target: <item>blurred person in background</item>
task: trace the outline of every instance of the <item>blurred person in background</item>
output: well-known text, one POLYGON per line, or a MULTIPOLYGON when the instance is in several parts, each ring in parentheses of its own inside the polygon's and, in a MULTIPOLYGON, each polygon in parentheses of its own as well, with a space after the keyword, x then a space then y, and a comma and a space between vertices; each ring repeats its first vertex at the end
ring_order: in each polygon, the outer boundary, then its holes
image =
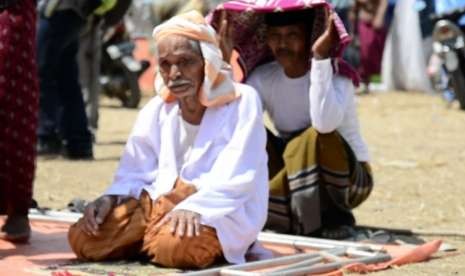
POLYGON ((385 18, 388 8, 388 0, 356 0, 354 7, 354 26, 356 35, 359 39, 360 55, 359 73, 362 79, 364 85, 363 92, 368 94, 369 90, 369 84, 372 76, 377 75, 381 73, 381 65, 384 47, 387 34, 387 28, 385 24, 385 18))
POLYGON ((79 78, 82 90, 85 106, 86 113, 93 142, 96 140, 96 133, 98 128, 99 112, 99 101, 101 89, 100 80, 102 52, 102 43, 104 31, 121 21, 131 4, 132 0, 117 0, 114 6, 104 13, 94 14, 89 17, 85 26, 80 34, 78 59, 79 69, 79 78))
POLYGON ((354 0, 332 0, 327 2, 329 2, 333 5, 334 9, 340 18, 344 25, 347 31, 353 38, 351 42, 344 51, 343 56, 344 60, 345 60, 351 65, 355 68, 358 68, 360 64, 360 53, 358 40, 355 36, 355 29, 353 25, 353 12, 354 0))
POLYGON ((346 28, 349 33, 352 33, 352 27, 350 23, 350 12, 352 9, 354 4, 354 0, 331 0, 327 2, 329 2, 333 5, 334 9, 344 24, 346 28))
POLYGON ((99 98, 101 87, 99 78, 100 76, 101 59, 102 21, 96 17, 91 17, 88 21, 80 35, 79 42, 78 62, 79 66, 79 77, 85 106, 86 114, 93 141, 95 141, 96 134, 98 126, 98 120, 99 114, 98 110, 99 104, 99 98))
POLYGON ((435 12, 435 0, 417 0, 415 3, 415 8, 418 12, 421 34, 422 41, 422 45, 425 61, 428 63, 433 53, 433 40, 432 36, 434 25, 431 17, 435 12))
POLYGON ((29 240, 30 234, 30 229, 28 217, 28 210, 32 200, 33 182, 35 171, 37 113, 38 107, 38 86, 35 51, 36 13, 36 4, 34 0, 0 0, 0 214, 7 214, 6 223, 1 227, 0 238, 13 242, 25 242, 29 240))
POLYGON ((37 130, 38 138, 37 150, 39 155, 55 155, 62 154, 69 159, 93 159, 92 137, 88 125, 79 78, 79 70, 77 60, 79 45, 79 36, 86 23, 87 18, 92 14, 103 14, 114 6, 117 0, 89 0, 77 1, 55 0, 42 0, 39 4, 40 15, 37 40, 38 49, 40 95, 39 125, 37 130))
MULTIPOLYGON (((419 91, 426 92, 432 92, 431 82, 428 78, 426 67, 427 49, 423 46, 427 45, 423 36, 429 32, 425 27, 422 34, 421 19, 418 6, 418 0, 404 0, 400 1, 396 1, 393 12, 392 20, 383 53, 382 64, 382 80, 387 90, 419 91)), ((427 48, 431 48, 430 44, 427 48)))
MULTIPOLYGON (((431 37, 433 30, 433 22, 430 17, 435 13, 435 0, 417 0, 415 3, 415 8, 419 13, 420 20, 420 24, 422 36, 423 38, 430 37, 431 37)), ((432 43, 431 41, 428 43, 432 43)))

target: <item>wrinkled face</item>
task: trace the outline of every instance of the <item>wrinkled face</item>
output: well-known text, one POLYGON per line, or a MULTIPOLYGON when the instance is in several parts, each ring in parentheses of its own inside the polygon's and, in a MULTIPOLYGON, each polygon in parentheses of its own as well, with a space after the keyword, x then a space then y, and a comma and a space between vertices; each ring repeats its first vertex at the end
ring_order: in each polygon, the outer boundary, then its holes
POLYGON ((198 47, 193 42, 182 36, 174 35, 170 35, 159 41, 157 45, 159 70, 165 84, 177 99, 190 96, 196 96, 204 80, 204 60, 198 47))
POLYGON ((304 24, 293 24, 295 25, 277 26, 268 26, 267 31, 267 43, 278 63, 285 68, 307 64, 309 47, 306 37, 306 28, 304 24))

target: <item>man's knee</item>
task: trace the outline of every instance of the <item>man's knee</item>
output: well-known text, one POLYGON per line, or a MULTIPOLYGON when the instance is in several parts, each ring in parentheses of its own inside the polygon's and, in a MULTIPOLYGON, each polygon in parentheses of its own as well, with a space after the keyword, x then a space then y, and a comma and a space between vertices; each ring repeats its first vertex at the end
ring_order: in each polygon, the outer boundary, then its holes
POLYGON ((91 236, 82 231, 84 220, 82 219, 70 227, 68 234, 69 243, 73 251, 79 259, 93 261, 124 259, 130 259, 140 254, 144 232, 146 227, 142 209, 140 209, 137 200, 130 200, 114 208, 112 213, 108 215, 104 223, 99 226, 99 230, 96 236, 91 236))
POLYGON ((104 259, 101 250, 95 250, 92 246, 95 242, 95 238, 88 235, 83 231, 81 229, 83 223, 82 219, 76 223, 71 226, 68 233, 68 238, 69 244, 71 248, 76 255, 78 259, 85 260, 99 261, 104 259))
POLYGON ((318 159, 318 164, 324 168, 332 170, 340 171, 353 170, 353 166, 355 165, 356 159, 353 151, 348 144, 344 139, 337 131, 334 131, 330 133, 321 134, 317 134, 317 141, 316 148, 318 159))
POLYGON ((222 256, 222 251, 215 230, 209 227, 204 226, 200 236, 190 237, 185 237, 181 238, 172 234, 169 226, 163 226, 156 235, 144 237, 143 251, 150 257, 152 262, 168 267, 181 268, 204 268, 209 266, 215 262, 218 258, 222 256))
POLYGON ((374 184, 371 167, 368 162, 359 162, 356 167, 353 175, 351 180, 353 184, 350 189, 349 198, 349 203, 351 208, 354 208, 358 206, 366 200, 372 192, 374 184))
POLYGON ((105 261, 110 260, 131 259, 140 255, 140 251, 142 244, 142 239, 135 239, 132 234, 124 233, 119 237, 107 236, 105 232, 101 231, 97 236, 90 236, 81 230, 78 222, 70 227, 68 234, 68 238, 70 246, 78 259, 90 261, 105 261))

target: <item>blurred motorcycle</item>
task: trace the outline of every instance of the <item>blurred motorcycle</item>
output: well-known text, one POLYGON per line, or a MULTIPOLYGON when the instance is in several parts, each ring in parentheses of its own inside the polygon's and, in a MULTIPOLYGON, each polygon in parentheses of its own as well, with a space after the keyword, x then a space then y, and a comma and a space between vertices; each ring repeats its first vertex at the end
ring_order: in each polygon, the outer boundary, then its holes
POLYGON ((141 97, 141 93, 138 81, 140 76, 149 68, 150 62, 146 60, 136 60, 133 55, 135 43, 130 39, 122 22, 108 29, 104 34, 102 48, 102 57, 100 83, 104 94, 112 98, 117 98, 121 101, 123 106, 129 108, 137 108, 140 102, 141 97))
POLYGON ((445 13, 435 14, 430 17, 434 21, 433 38, 433 52, 439 58, 442 65, 442 71, 435 84, 437 90, 442 91, 445 99, 450 102, 456 99, 460 104, 460 109, 465 110, 465 36, 463 31, 458 24, 459 20, 465 13, 465 8, 459 8, 445 13))

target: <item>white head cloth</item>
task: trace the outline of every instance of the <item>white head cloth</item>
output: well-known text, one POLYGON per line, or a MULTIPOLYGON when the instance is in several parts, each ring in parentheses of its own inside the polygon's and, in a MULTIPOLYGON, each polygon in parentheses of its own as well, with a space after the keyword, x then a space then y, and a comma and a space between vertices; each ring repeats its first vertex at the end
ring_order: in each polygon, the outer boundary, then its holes
MULTIPOLYGON (((199 92, 199 99, 202 105, 210 107, 223 105, 238 98, 240 95, 236 90, 230 72, 230 66, 223 61, 221 50, 219 49, 215 30, 209 25, 201 14, 195 11, 191 11, 174 17, 154 29, 153 34, 156 45, 163 38, 170 35, 180 35, 199 42, 205 65, 204 72, 205 77, 201 88, 199 92)), ((160 73, 157 73, 155 80, 155 89, 165 101, 170 102, 175 101, 174 97, 164 83, 160 73)))

